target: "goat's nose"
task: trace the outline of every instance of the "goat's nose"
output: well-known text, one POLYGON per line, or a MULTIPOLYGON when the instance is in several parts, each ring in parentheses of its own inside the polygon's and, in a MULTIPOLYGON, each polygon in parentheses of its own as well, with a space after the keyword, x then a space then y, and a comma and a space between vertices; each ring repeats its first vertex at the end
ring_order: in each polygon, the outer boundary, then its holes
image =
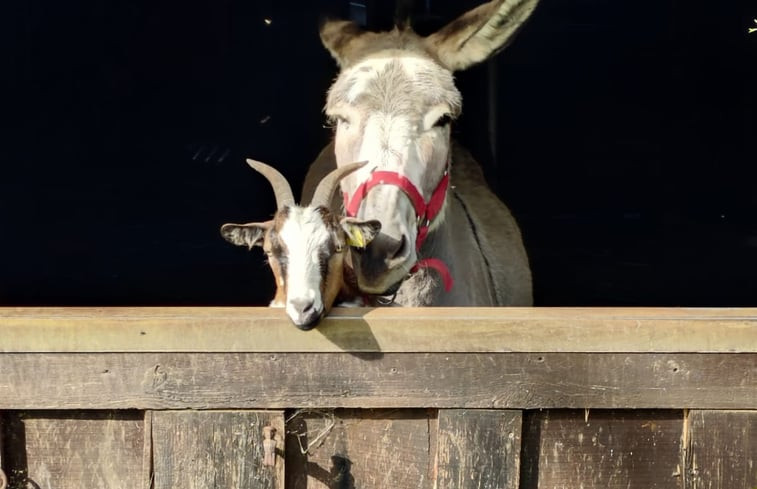
POLYGON ((290 301, 291 306, 300 314, 304 315, 309 313, 313 310, 314 304, 314 300, 306 298, 297 298, 290 301))

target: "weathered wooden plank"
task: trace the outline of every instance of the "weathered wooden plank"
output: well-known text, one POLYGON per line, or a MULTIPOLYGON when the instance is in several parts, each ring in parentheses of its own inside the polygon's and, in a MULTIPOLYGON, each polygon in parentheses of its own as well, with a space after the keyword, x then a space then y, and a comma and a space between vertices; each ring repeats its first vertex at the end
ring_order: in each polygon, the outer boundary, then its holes
POLYGON ((0 308, 1 352, 277 352, 579 352, 757 352, 757 309, 589 308, 411 308, 337 309, 315 331, 303 332, 292 326, 282 310, 270 308, 0 308))
POLYGON ((154 411, 152 415, 152 426, 154 482, 154 489, 174 489, 178 488, 197 489, 236 488, 282 489, 284 485, 284 426, 283 411, 154 411), (263 429, 266 425, 276 429, 275 438, 279 453, 274 466, 264 466, 263 429))
POLYGON ((720 411, 696 410, 688 412, 690 431, 688 438, 689 442, 686 474, 690 482, 687 486, 693 489, 757 488, 757 411, 720 411))
POLYGON ((334 488, 355 489, 430 489, 434 486, 431 474, 433 467, 435 431, 435 413, 425 410, 336 410, 320 411, 307 410, 291 412, 287 424, 287 489, 327 489, 334 488))
POLYGON ((580 488, 587 489, 677 489, 684 488, 681 467, 681 440, 684 424, 682 411, 648 411, 558 410, 527 413, 524 417, 522 473, 520 489, 580 488))
POLYGON ((211 409, 238 408, 340 407, 503 408, 674 408, 684 406, 703 409, 757 409, 757 354, 527 354, 521 353, 441 354, 383 354, 369 355, 297 353, 283 354, 242 353, 148 354, 0 354, 0 409, 33 409, 132 408, 144 409, 185 408, 211 409))
POLYGON ((439 410, 439 426, 436 483, 434 487, 440 489, 518 489, 519 479, 522 416, 521 411, 503 410, 439 410))
POLYGON ((83 412, 50 412, 32 411, 4 413, 4 466, 9 478, 9 488, 63 489, 98 488, 121 489, 125 487, 149 489, 149 464, 145 465, 144 450, 145 429, 142 413, 129 411, 83 412))
POLYGON ((143 448, 142 453, 143 457, 142 462, 142 466, 146 468, 149 476, 149 483, 146 487, 146 489, 154 489, 153 480, 153 464, 152 433, 152 411, 142 411, 143 415, 144 425, 143 448))
POLYGON ((5 470, 9 470, 5 461, 5 455, 6 445, 4 441, 4 436, 5 430, 4 426, 5 422, 3 413, 0 411, 0 489, 7 489, 8 485, 8 478, 6 474, 5 470))

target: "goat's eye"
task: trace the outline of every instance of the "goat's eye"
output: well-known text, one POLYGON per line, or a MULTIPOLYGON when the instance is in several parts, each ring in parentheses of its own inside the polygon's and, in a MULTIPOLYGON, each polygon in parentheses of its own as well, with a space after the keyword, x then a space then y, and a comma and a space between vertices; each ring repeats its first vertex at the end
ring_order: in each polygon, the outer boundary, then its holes
POLYGON ((448 125, 452 122, 452 118, 451 115, 447 113, 438 118, 434 124, 433 123, 433 127, 443 127, 448 125))

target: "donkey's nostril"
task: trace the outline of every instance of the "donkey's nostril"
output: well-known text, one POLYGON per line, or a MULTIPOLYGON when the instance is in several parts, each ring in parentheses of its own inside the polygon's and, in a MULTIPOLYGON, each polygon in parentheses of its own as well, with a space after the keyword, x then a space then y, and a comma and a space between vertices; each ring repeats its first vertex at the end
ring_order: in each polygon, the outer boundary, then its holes
POLYGON ((411 244, 407 236, 401 235, 396 239, 388 235, 380 234, 368 244, 363 254, 353 258, 358 258, 358 266, 364 276, 373 276, 386 273, 387 270, 392 270, 404 266, 412 253, 411 244))
POLYGON ((294 299, 290 301, 292 306, 299 314, 307 314, 313 309, 314 305, 314 301, 310 299, 294 299))
POLYGON ((396 259, 402 257, 406 254, 407 240, 403 234, 398 242, 397 247, 391 258, 396 259))

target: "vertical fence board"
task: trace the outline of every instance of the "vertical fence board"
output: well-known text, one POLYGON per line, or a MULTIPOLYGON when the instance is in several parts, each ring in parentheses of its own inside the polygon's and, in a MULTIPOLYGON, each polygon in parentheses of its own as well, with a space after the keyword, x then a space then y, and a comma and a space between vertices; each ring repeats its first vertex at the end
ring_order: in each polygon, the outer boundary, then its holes
POLYGON ((70 412, 48 411, 4 412, 3 435, 3 463, 11 488, 66 489, 96 488, 101 489, 121 489, 125 487, 149 489, 149 465, 144 465, 145 432, 143 413, 134 411, 86 411, 70 412))
POLYGON ((757 411, 720 411, 698 410, 689 412, 690 436, 690 463, 687 472, 691 480, 690 487, 697 489, 757 488, 757 411))
POLYGON ((436 419, 432 410, 359 410, 316 411, 312 410, 295 411, 289 416, 287 424, 287 489, 428 489, 432 487, 431 475, 435 445, 436 419), (306 449, 310 445, 307 455, 302 453, 301 448, 306 449))
POLYGON ((154 489, 204 489, 227 488, 283 489, 284 482, 283 436, 284 432, 283 411, 153 411, 152 416, 152 452, 154 476, 154 489), (267 425, 276 429, 277 453, 275 467, 264 466, 263 429, 267 425))
POLYGON ((143 466, 145 469, 146 474, 149 478, 148 484, 146 485, 147 489, 153 489, 153 473, 152 444, 152 411, 143 411, 144 423, 143 449, 142 453, 143 459, 143 466))
POLYGON ((683 412, 677 411, 550 410, 527 413, 524 419, 521 489, 560 489, 565 488, 604 489, 681 489, 683 484, 681 464, 681 442, 683 430, 683 412))
POLYGON ((436 488, 441 489, 518 489, 522 415, 520 411, 498 410, 440 410, 439 415, 439 430, 438 439, 436 488))

